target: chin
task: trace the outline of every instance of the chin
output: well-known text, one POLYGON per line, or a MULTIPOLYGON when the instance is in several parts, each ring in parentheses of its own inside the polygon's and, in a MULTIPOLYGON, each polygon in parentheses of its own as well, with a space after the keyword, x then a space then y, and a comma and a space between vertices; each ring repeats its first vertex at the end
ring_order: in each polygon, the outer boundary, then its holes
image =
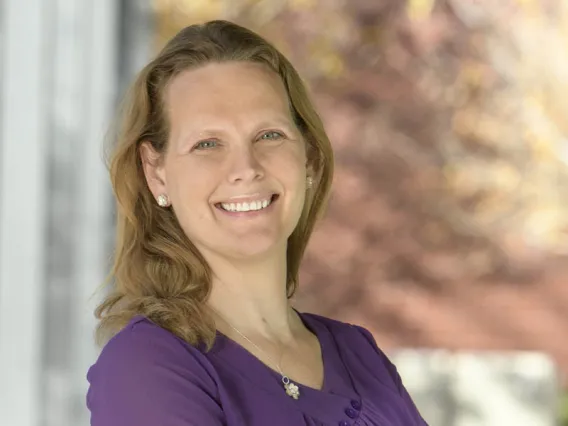
POLYGON ((264 235, 266 236, 245 237, 235 238, 232 244, 229 244, 218 248, 217 252, 225 257, 246 261, 260 260, 275 255, 281 255, 283 251, 285 254, 287 238, 277 238, 273 236, 264 235))
POLYGON ((245 261, 249 261, 260 260, 271 256, 277 253, 280 254, 280 250, 278 250, 279 245, 274 244, 268 245, 259 246, 258 244, 246 244, 246 243, 238 246, 225 251, 228 257, 245 261))

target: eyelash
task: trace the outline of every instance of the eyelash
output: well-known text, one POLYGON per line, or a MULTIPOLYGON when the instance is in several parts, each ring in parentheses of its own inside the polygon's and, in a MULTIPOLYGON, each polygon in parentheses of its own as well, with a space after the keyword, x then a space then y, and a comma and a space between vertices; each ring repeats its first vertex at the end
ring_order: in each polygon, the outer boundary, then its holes
MULTIPOLYGON (((261 136, 261 139, 265 139, 262 137, 268 134, 274 134, 278 135, 278 138, 283 138, 284 136, 281 132, 272 130, 264 132, 261 136)), ((274 139, 270 139, 268 140, 272 140, 274 139)))
POLYGON ((217 141, 213 140, 203 140, 205 141, 201 141, 195 144, 194 149, 210 149, 213 147, 204 147, 201 145, 206 144, 217 144, 217 141))
MULTIPOLYGON (((202 150, 212 149, 214 146, 205 147, 202 145, 207 144, 217 144, 218 142, 214 140, 206 140, 198 142, 194 145, 193 149, 202 150)), ((260 139, 263 140, 275 140, 277 139, 268 138, 270 139, 265 139, 264 136, 270 134, 276 134, 278 139, 284 138, 284 134, 278 131, 270 130, 272 131, 267 131, 261 134, 260 139)))

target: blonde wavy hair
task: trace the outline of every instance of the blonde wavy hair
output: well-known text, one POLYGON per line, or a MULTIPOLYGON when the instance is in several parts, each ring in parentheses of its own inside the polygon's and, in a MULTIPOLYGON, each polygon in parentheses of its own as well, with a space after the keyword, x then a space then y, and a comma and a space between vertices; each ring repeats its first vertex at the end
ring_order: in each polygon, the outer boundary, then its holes
POLYGON ((165 209, 158 206, 147 185, 142 166, 139 149, 143 141, 149 141, 157 152, 164 153, 168 142, 168 124, 164 97, 168 84, 183 71, 214 62, 245 61, 264 64, 280 76, 287 90, 292 114, 306 141, 308 162, 314 177, 313 189, 308 196, 298 224, 288 240, 287 251, 287 296, 292 297, 298 286, 298 274, 303 255, 316 221, 321 215, 329 194, 333 172, 333 152, 322 123, 309 98, 301 78, 288 60, 273 46, 254 32, 230 22, 218 20, 186 27, 171 39, 152 61, 142 69, 126 96, 122 106, 117 133, 108 164, 113 189, 117 202, 117 230, 114 263, 106 286, 108 290, 101 304, 96 308, 95 315, 99 321, 96 332, 97 340, 101 345, 119 331, 136 315, 142 315, 195 346, 203 341, 210 350, 215 338, 215 325, 204 306, 211 289, 211 271, 207 263, 184 233, 171 209, 165 209))

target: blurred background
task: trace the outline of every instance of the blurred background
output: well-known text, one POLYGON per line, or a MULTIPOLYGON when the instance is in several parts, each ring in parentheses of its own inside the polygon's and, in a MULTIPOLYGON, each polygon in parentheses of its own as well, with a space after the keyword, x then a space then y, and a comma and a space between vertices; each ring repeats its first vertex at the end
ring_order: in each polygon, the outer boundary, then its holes
POLYGON ((103 142, 117 103, 133 76, 168 39, 186 25, 222 17, 247 26, 274 42, 292 61, 308 84, 336 151, 337 169, 329 211, 311 240, 295 307, 366 326, 395 363, 426 420, 433 426, 568 426, 568 43, 568 1, 562 0, 141 0, 0 0, 0 426, 87 426, 90 420, 85 407, 86 372, 99 352, 93 341, 93 310, 101 296, 95 293, 110 267, 114 233, 114 204, 103 160, 103 142))

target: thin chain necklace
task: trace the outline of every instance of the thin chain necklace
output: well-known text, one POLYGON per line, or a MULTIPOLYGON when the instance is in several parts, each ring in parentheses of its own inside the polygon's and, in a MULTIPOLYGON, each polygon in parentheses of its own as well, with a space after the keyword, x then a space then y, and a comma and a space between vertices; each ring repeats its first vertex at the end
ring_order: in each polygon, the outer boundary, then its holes
POLYGON ((230 323, 215 309, 210 307, 216 314, 220 317, 236 332, 256 348, 260 352, 264 354, 276 367, 278 371, 281 376, 282 382, 287 395, 291 397, 296 400, 299 398, 300 394, 299 387, 295 383, 290 380, 288 376, 284 374, 281 368, 279 363, 275 363, 271 357, 264 351, 253 342, 245 335, 230 323))

